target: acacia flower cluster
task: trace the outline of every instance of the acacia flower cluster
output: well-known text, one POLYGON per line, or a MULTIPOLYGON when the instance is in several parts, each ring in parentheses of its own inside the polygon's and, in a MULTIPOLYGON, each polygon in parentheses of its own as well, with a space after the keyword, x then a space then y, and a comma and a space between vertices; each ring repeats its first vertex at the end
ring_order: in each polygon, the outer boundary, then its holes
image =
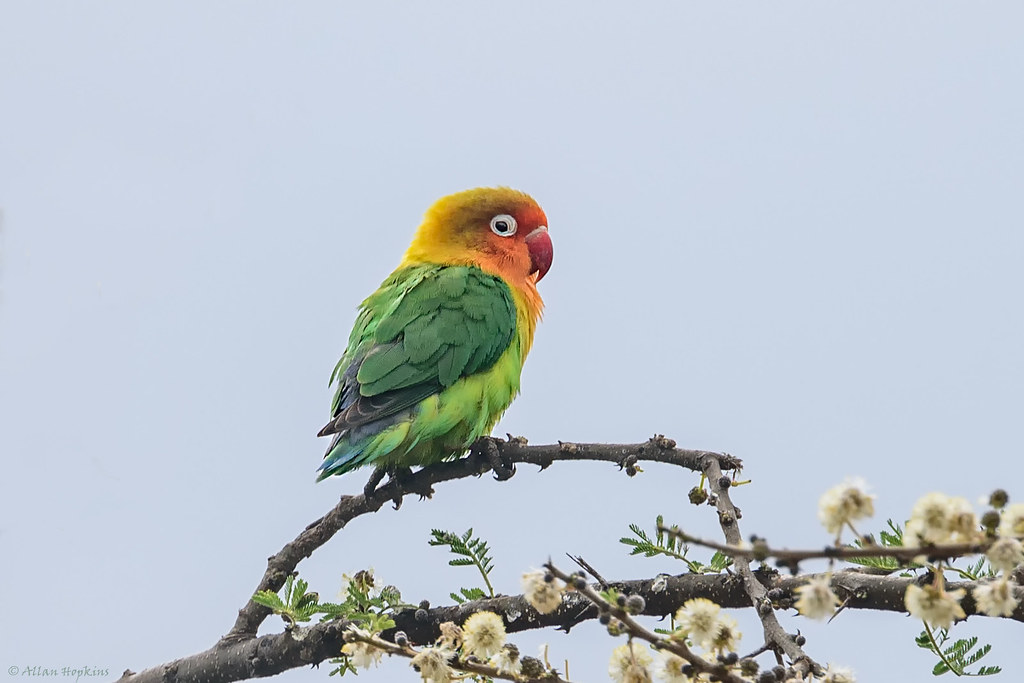
MULTIPOLYGON (((357 668, 368 669, 372 666, 378 666, 382 657, 383 651, 367 642, 359 641, 346 642, 341 649, 342 654, 350 658, 351 663, 357 668)), ((350 629, 354 634, 364 637, 369 637, 371 633, 351 625, 350 629)))
POLYGON ((857 683, 853 672, 850 668, 836 666, 830 663, 828 666, 822 679, 822 683, 857 683))
POLYGON ((1017 503, 1006 507, 1001 511, 999 530, 1000 537, 992 545, 986 554, 990 564, 1000 575, 992 581, 971 590, 979 612, 993 617, 1007 617, 1012 616, 1020 601, 1014 596, 1014 583, 1010 578, 1010 574, 1016 567, 1024 562, 1024 548, 1017 537, 1018 527, 1024 527, 1024 504, 1017 503))
POLYGON ((941 573, 937 573, 936 582, 922 587, 914 584, 909 585, 905 594, 905 604, 910 614, 926 622, 932 627, 949 628, 955 619, 965 619, 965 613, 959 602, 965 595, 965 589, 959 589, 952 591, 946 591, 941 578, 941 573))
POLYGON ((1001 522, 999 528, 999 535, 1004 538, 1024 539, 1024 503, 1016 503, 1007 506, 1002 510, 1001 517, 1001 522))
POLYGON ((473 614, 467 618, 462 627, 463 641, 463 655, 474 655, 485 661, 500 652, 506 640, 506 629, 501 617, 491 611, 482 611, 473 614))
POLYGON ((727 614, 722 614, 720 606, 712 601, 704 598, 692 598, 684 603, 675 616, 677 627, 676 633, 689 639, 695 644, 709 651, 714 651, 719 653, 735 651, 741 637, 736 620, 727 614))
POLYGON ((455 655, 452 651, 442 647, 433 646, 421 649, 410 661, 410 665, 419 672, 424 683, 448 683, 453 680, 455 674, 448 661, 455 655))
POLYGON ((906 545, 911 546, 952 543, 967 543, 979 541, 982 537, 977 517, 970 504, 965 498, 948 496, 934 491, 922 497, 915 504, 912 510, 910 519, 907 523, 904 538, 906 545))
POLYGON ((541 614, 548 614, 560 607, 562 595, 565 590, 565 585, 550 573, 543 570, 535 570, 522 575, 522 587, 525 598, 529 604, 541 614))
POLYGON ((836 534, 837 538, 843 527, 851 524, 853 520, 874 516, 874 496, 865 492, 866 485, 861 479, 850 479, 845 482, 830 489, 820 497, 818 513, 819 519, 828 532, 836 534))
MULTIPOLYGON (((1024 535, 1024 504, 1005 505, 1005 492, 1000 496, 994 496, 991 500, 1002 499, 994 507, 1003 507, 1000 514, 996 540, 992 544, 986 554, 990 564, 1000 575, 996 578, 973 588, 972 593, 978 612, 992 616, 1010 617, 1020 602, 1014 595, 1014 584, 1009 575, 1024 560, 1024 547, 1017 538, 1024 535)), ((947 496, 941 493, 929 493, 915 503, 903 538, 909 547, 950 543, 967 543, 984 541, 985 537, 970 503, 964 498, 947 496)), ((905 595, 905 605, 910 613, 931 625, 948 628, 954 620, 966 618, 959 601, 966 595, 964 589, 946 592, 940 568, 932 585, 924 586, 909 585, 905 595)), ((986 523, 986 529, 995 529, 996 523, 986 523)))
POLYGON ((977 611, 995 617, 1008 617, 1012 615, 1019 602, 1013 595, 1013 583, 1005 575, 993 581, 972 589, 972 595, 976 601, 977 611))
POLYGON ((511 643, 506 643, 496 654, 492 656, 489 662, 501 675, 509 675, 517 678, 522 673, 522 664, 518 647, 511 643))
POLYGON ((1001 537, 989 549, 986 555, 993 568, 1006 574, 1012 572, 1016 567, 1024 562, 1024 547, 1018 539, 1010 537, 1001 537))
MULTIPOLYGON (((439 625, 440 635, 434 644, 417 651, 409 647, 407 636, 401 633, 396 635, 395 642, 401 653, 411 658, 410 664, 420 675, 424 683, 443 683, 464 678, 465 674, 459 671, 464 664, 485 662, 501 676, 519 678, 523 667, 517 646, 505 642, 507 636, 504 622, 498 614, 490 611, 481 611, 470 615, 461 627, 452 622, 445 622, 439 625)), ((346 632, 342 653, 356 669, 367 669, 379 663, 382 656, 393 645, 379 640, 379 635, 353 625, 346 632)))
POLYGON ((660 665, 658 671, 658 677, 667 683, 690 683, 693 679, 684 672, 684 668, 689 663, 677 654, 667 650, 663 650, 661 654, 660 665))
POLYGON ((808 618, 821 620, 832 617, 841 602, 830 587, 831 574, 827 574, 813 577, 805 584, 794 590, 798 598, 794 605, 800 614, 808 618))
POLYGON ((629 639, 627 643, 618 647, 613 652, 609 664, 609 676, 617 683, 651 683, 652 679, 650 669, 653 659, 645 647, 629 639))

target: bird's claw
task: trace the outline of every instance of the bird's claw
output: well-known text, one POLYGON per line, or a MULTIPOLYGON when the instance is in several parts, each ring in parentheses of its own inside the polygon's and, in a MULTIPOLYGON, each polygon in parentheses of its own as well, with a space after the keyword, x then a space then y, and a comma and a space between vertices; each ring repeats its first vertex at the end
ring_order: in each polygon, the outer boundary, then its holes
POLYGON ((423 498, 430 498, 434 491, 432 487, 428 484, 418 487, 410 486, 413 481, 413 473, 409 467, 377 467, 364 487, 363 494, 367 501, 375 502, 385 490, 395 482, 395 491, 390 499, 395 510, 400 509, 405 493, 410 492, 418 493, 423 498), (384 486, 379 486, 385 475, 388 475, 388 482, 384 486))
POLYGON ((495 481, 504 481, 509 479, 514 475, 516 470, 513 462, 506 463, 495 439, 490 437, 486 437, 477 442, 477 444, 485 457, 494 474, 495 481))
POLYGON ((383 467, 377 467, 365 485, 363 491, 364 498, 368 501, 373 501, 376 497, 377 487, 387 473, 387 469, 383 467))

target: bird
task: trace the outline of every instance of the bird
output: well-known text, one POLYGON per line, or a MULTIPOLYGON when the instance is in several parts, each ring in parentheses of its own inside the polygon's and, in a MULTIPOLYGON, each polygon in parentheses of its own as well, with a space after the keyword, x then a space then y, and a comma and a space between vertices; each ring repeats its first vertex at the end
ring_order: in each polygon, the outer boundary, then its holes
POLYGON ((429 207, 399 265, 361 304, 346 347, 331 376, 330 385, 337 384, 331 405, 330 420, 317 435, 333 437, 318 471, 317 482, 369 465, 377 468, 364 490, 369 497, 383 476, 459 457, 478 439, 487 435, 520 391, 520 375, 544 307, 537 285, 552 265, 553 251, 546 214, 530 195, 508 187, 472 188, 443 197, 429 207))

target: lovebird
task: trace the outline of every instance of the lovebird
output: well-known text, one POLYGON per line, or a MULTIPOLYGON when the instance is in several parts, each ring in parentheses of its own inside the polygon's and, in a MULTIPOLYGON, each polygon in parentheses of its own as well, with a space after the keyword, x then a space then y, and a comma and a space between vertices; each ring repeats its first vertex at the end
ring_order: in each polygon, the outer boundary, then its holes
MULTIPOLYGON (((544 211, 528 194, 506 187, 473 189, 446 196, 435 202, 427 211, 399 266, 362 302, 346 348, 329 380, 337 385, 331 406, 331 419, 317 436, 334 435, 318 473, 317 481, 365 466, 375 466, 377 482, 386 473, 461 456, 475 440, 488 434, 520 390, 520 374, 544 306, 536 285, 552 266, 553 248, 544 211)), ((376 481, 365 489, 369 496, 376 481)))

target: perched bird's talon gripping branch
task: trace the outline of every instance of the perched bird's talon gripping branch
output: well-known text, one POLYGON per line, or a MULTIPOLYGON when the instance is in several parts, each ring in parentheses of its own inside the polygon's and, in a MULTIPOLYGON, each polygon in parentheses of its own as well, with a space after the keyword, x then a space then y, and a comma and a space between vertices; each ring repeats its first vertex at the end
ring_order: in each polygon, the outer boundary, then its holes
MULTIPOLYGON (((399 267, 362 303, 345 351, 331 376, 338 384, 332 404, 331 419, 318 436, 334 435, 319 471, 318 480, 371 464, 378 469, 363 490, 368 501, 381 493, 378 485, 387 471, 393 480, 399 468, 435 463, 460 456, 491 429, 520 390, 520 374, 544 306, 536 286, 552 265, 553 249, 544 212, 530 196, 509 188, 479 188, 444 197, 429 208, 399 267)), ((515 471, 492 440, 479 446, 498 480, 509 479, 515 471)))

